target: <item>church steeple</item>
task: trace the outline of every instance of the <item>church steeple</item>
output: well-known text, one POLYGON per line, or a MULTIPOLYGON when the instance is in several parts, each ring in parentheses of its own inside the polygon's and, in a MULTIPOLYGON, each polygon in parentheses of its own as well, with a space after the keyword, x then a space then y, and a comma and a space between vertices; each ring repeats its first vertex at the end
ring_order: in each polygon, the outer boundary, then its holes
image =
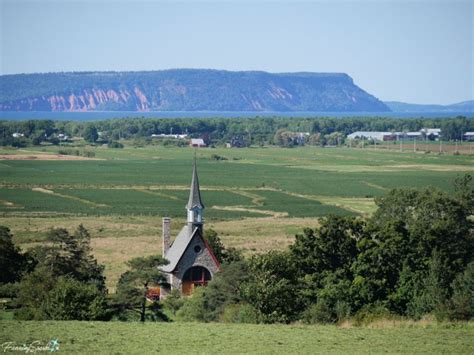
POLYGON ((203 220, 202 219, 202 212, 205 207, 201 200, 198 175, 197 173, 196 158, 194 158, 193 172, 188 202, 186 206, 187 212, 188 210, 187 217, 188 215, 187 221, 191 226, 196 227, 202 227, 203 220))

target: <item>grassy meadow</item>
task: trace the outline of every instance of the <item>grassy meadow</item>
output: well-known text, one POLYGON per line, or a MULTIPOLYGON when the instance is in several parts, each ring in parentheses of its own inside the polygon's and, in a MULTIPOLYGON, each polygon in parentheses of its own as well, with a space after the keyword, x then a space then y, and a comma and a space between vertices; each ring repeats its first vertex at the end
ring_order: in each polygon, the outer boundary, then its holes
POLYGON ((185 354, 193 353, 208 354, 232 354, 255 353, 270 354, 279 353, 300 354, 333 353, 471 353, 474 349, 474 329, 471 323, 460 325, 429 325, 417 324, 392 326, 388 324, 371 327, 341 327, 326 325, 311 326, 299 325, 268 325, 201 323, 144 323, 54 321, 34 322, 0 321, 0 345, 9 342, 19 345, 39 341, 44 344, 53 339, 58 340, 60 353, 112 353, 116 354, 145 353, 162 353, 185 354))
MULTIPOLYGON (((286 247, 303 227, 316 227, 319 218, 329 213, 344 215, 368 215, 376 209, 374 198, 381 196, 391 188, 435 186, 449 192, 456 177, 474 171, 474 156, 367 149, 306 147, 289 149, 273 147, 254 147, 242 149, 209 148, 197 150, 198 168, 205 210, 206 228, 215 228, 226 245, 244 249, 247 254, 286 247)), ((94 159, 75 159, 57 155, 61 147, 28 148, 17 150, 0 148, 0 224, 10 227, 17 241, 24 249, 41 242, 49 228, 56 227, 74 228, 81 223, 92 232, 94 252, 99 261, 106 265, 107 284, 112 292, 120 274, 125 271, 125 261, 131 258, 161 252, 161 216, 171 216, 174 236, 184 222, 194 151, 189 148, 168 148, 156 146, 136 147, 127 146, 123 149, 82 148, 96 153, 94 159)))

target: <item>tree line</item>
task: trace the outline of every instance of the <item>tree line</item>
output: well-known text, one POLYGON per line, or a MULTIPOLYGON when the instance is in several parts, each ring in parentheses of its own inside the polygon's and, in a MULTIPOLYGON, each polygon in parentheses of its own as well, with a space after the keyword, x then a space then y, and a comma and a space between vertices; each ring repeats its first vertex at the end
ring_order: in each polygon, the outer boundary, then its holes
POLYGON ((418 131, 422 128, 442 128, 442 140, 461 140, 465 132, 474 130, 474 120, 460 116, 455 118, 443 119, 429 119, 425 118, 407 119, 365 117, 345 118, 315 118, 281 117, 227 118, 170 119, 130 118, 90 122, 72 121, 36 120, 16 121, 0 121, 0 146, 15 146, 38 145, 42 143, 60 144, 57 137, 60 133, 72 137, 81 137, 90 143, 126 140, 142 140, 144 144, 152 142, 151 134, 186 134, 194 138, 203 138, 208 145, 221 144, 235 140, 241 141, 243 145, 253 145, 278 144, 286 140, 279 140, 283 132, 308 133, 312 136, 313 144, 331 144, 355 131, 418 131), (13 133, 22 133, 23 137, 14 138, 13 133))
POLYGON ((136 258, 128 262, 129 270, 120 277, 115 295, 108 295, 105 285, 104 269, 92 255, 89 232, 81 225, 73 234, 64 229, 52 229, 45 242, 23 253, 12 241, 13 236, 7 227, 0 227, 0 297, 11 297, 16 319, 95 320, 141 320, 168 321, 172 319, 207 322, 211 321, 263 323, 288 323, 298 321, 309 323, 325 323, 338 322, 349 318, 363 321, 372 317, 403 317, 418 319, 430 313, 440 320, 470 320, 474 315, 474 197, 474 190, 471 175, 456 179, 454 195, 450 195, 435 188, 413 189, 395 189, 376 200, 377 210, 370 218, 327 216, 320 220, 320 227, 304 229, 287 249, 246 257, 237 249, 224 247, 216 232, 209 230, 205 236, 223 267, 206 287, 198 287, 192 297, 182 297, 175 290, 163 302, 147 300, 150 288, 161 285, 166 281, 157 267, 168 262, 159 256, 136 258))

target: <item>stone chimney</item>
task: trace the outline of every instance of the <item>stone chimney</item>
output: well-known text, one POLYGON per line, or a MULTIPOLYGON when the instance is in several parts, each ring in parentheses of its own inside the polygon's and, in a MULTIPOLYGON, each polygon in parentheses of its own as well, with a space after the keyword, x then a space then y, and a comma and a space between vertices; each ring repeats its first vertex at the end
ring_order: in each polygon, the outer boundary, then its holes
POLYGON ((164 217, 162 220, 162 252, 163 258, 168 250, 169 250, 170 246, 170 229, 171 219, 168 217, 164 217))

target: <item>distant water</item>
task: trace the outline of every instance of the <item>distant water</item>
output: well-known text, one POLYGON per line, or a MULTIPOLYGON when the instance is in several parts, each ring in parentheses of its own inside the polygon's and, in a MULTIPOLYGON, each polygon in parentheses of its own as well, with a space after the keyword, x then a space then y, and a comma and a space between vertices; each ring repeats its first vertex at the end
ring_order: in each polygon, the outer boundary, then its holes
POLYGON ((474 112, 249 112, 239 111, 235 112, 225 111, 167 111, 145 112, 120 111, 94 112, 16 112, 0 111, 0 119, 5 120, 26 120, 33 119, 37 120, 42 119, 83 121, 103 120, 117 118, 223 118, 235 118, 242 117, 246 118, 259 117, 331 117, 335 118, 354 117, 376 117, 399 118, 446 118, 460 116, 474 118, 474 112))

